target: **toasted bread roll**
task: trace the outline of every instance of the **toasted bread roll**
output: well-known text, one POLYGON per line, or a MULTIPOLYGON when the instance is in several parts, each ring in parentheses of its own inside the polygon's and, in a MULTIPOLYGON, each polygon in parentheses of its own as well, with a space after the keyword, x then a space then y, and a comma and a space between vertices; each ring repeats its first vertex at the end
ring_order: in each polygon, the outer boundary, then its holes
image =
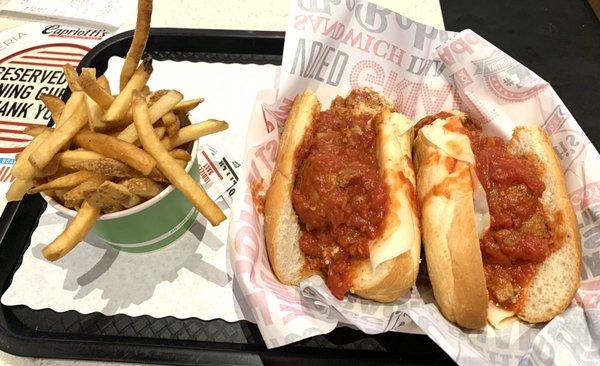
POLYGON ((292 206, 291 198, 295 175, 300 162, 294 157, 306 135, 310 135, 314 126, 314 121, 318 117, 321 105, 312 91, 306 91, 296 96, 280 141, 275 169, 272 174, 271 183, 266 195, 264 211, 265 219, 265 236, 270 263, 275 274, 282 283, 290 285, 296 285, 303 279, 316 272, 305 268, 305 258, 299 247, 299 242, 301 233, 297 217, 292 206))
MULTIPOLYGON (((441 311, 447 319, 467 328, 477 329, 485 326, 488 299, 478 235, 476 230, 472 183, 469 163, 455 159, 427 140, 420 132, 415 140, 414 153, 417 175, 417 189, 421 205, 422 234, 428 272, 436 300, 441 311)), ((463 148, 470 150, 470 145, 463 148)))
MULTIPOLYGON (((376 178, 384 185, 384 214, 376 229, 376 236, 368 241, 368 254, 362 253, 348 260, 347 272, 339 278, 340 283, 332 283, 331 266, 335 266, 338 251, 353 250, 334 246, 317 246, 318 250, 331 250, 331 264, 328 256, 323 260, 320 255, 306 254, 300 243, 303 235, 333 235, 334 230, 348 230, 350 217, 358 217, 347 207, 354 207, 349 201, 344 215, 340 213, 341 223, 315 229, 311 222, 303 222, 295 207, 293 196, 306 193, 303 189, 321 179, 330 179, 333 194, 344 191, 357 182, 362 182, 361 169, 335 163, 323 169, 333 169, 326 174, 304 165, 309 164, 320 164, 321 160, 311 157, 311 163, 307 162, 316 145, 330 143, 327 138, 319 140, 318 134, 327 134, 329 130, 316 132, 320 118, 329 118, 320 114, 320 104, 313 92, 307 91, 296 97, 281 139, 276 165, 265 200, 265 235, 270 262, 274 272, 282 283, 295 285, 312 274, 318 274, 324 277, 335 296, 342 297, 346 291, 334 287, 347 285, 347 291, 368 299, 383 302, 394 301, 411 288, 415 282, 418 269, 420 250, 420 237, 415 186, 415 177, 411 159, 412 123, 405 117, 393 111, 389 104, 371 90, 362 89, 353 91, 347 99, 338 98, 332 104, 332 108, 342 108, 345 118, 366 118, 366 131, 356 131, 357 125, 349 129, 359 135, 369 133, 369 126, 373 126, 376 135, 375 150, 376 178)), ((333 205, 327 208, 336 212, 337 206, 333 205)), ((340 199, 354 199, 341 194, 340 199)), ((369 187, 361 187, 362 191, 369 191, 369 187)), ((328 237, 343 240, 334 235, 328 237)), ((328 213, 319 213, 329 218, 328 213)), ((336 136, 333 143, 339 143, 336 136)), ((318 192, 308 189, 308 193, 318 192)))
POLYGON ((512 315, 531 323, 549 321, 568 306, 578 288, 581 258, 580 240, 574 213, 567 196, 563 172, 546 135, 538 126, 523 126, 516 128, 504 150, 524 164, 513 164, 515 173, 508 168, 508 174, 494 168, 494 163, 489 161, 506 159, 503 154, 483 156, 470 145, 475 141, 482 146, 500 144, 494 141, 479 140, 475 132, 464 127, 472 123, 460 112, 443 112, 438 115, 422 120, 415 142, 414 153, 417 172, 417 189, 422 208, 423 238, 428 270, 436 300, 441 311, 447 319, 467 328, 477 329, 483 327, 488 319, 495 327, 512 315), (544 191, 540 194, 533 193, 533 189, 510 174, 532 174, 518 171, 523 167, 534 170, 540 182, 528 183, 544 191), (480 181, 482 177, 488 181, 505 179, 506 191, 495 190, 491 199, 480 181), (521 205, 534 213, 502 212, 502 205, 512 200, 517 202, 505 205, 521 212, 521 205), (500 246, 490 253, 489 242, 500 246), (486 174, 480 172, 487 166, 493 167, 486 174), (525 279, 515 279, 518 275, 525 279))
POLYGON ((530 323, 547 322, 564 311, 571 302, 580 284, 581 264, 581 240, 576 217, 568 196, 564 177, 561 166, 546 133, 538 126, 527 125, 516 128, 508 145, 509 151, 514 155, 530 157, 531 161, 542 174, 540 178, 544 182, 546 189, 541 198, 545 211, 546 218, 554 228, 554 234, 558 249, 541 263, 526 292, 523 306, 517 314, 520 319, 530 323))

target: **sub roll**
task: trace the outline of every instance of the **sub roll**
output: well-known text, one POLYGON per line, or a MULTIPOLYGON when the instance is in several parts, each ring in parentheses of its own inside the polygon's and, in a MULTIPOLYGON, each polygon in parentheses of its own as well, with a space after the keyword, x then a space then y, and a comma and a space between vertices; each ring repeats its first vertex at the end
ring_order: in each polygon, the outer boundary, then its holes
POLYGON ((414 156, 417 173, 417 189, 422 211, 423 240, 428 271, 437 304, 445 317, 463 327, 477 329, 485 326, 488 321, 497 328, 517 319, 531 323, 547 322, 565 310, 573 298, 580 282, 581 248, 578 227, 573 209, 567 196, 564 175, 547 135, 540 127, 531 125, 516 127, 509 142, 486 134, 463 113, 454 111, 423 118, 416 126, 417 135, 414 148, 414 156))
POLYGON ((307 91, 296 96, 281 138, 275 167, 265 201, 265 236, 270 263, 277 278, 284 284, 294 285, 314 274, 322 276, 334 296, 341 300, 348 293, 381 302, 392 302, 410 290, 416 279, 420 254, 420 235, 414 171, 411 158, 413 137, 412 122, 401 114, 395 112, 391 104, 375 91, 366 88, 352 90, 346 98, 336 97, 327 111, 321 111, 321 105, 313 92, 307 91))

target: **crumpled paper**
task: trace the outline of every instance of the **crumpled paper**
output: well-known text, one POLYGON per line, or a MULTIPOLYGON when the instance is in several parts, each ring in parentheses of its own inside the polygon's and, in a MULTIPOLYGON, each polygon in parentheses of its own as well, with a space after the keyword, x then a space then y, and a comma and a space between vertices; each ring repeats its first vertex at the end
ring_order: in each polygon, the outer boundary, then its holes
POLYGON ((458 33, 440 30, 418 23, 384 8, 362 1, 323 2, 307 1, 291 1, 279 86, 279 90, 266 90, 258 95, 247 140, 245 172, 241 178, 241 189, 234 205, 230 246, 233 271, 268 347, 276 347, 315 335, 330 332, 339 324, 350 324, 367 333, 379 333, 387 331, 424 332, 460 364, 599 364, 600 334, 600 171, 593 166, 600 164, 600 156, 550 85, 530 70, 469 29, 458 33), (395 105, 398 110, 414 120, 441 110, 461 109, 482 123, 485 132, 508 137, 515 125, 528 123, 541 125, 547 131, 564 170, 570 199, 575 208, 582 236, 583 258, 582 285, 570 307, 548 324, 530 325, 518 322, 501 331, 488 326, 483 331, 465 331, 445 320, 434 303, 427 281, 418 281, 412 291, 393 304, 380 304, 350 296, 341 302, 332 296, 322 280, 317 277, 307 279, 297 288, 280 284, 270 269, 263 236, 263 218, 253 201, 253 192, 259 184, 267 188, 276 155, 279 136, 295 95, 306 89, 314 90, 325 108, 336 95, 346 95, 350 88, 369 86, 385 94, 395 105))

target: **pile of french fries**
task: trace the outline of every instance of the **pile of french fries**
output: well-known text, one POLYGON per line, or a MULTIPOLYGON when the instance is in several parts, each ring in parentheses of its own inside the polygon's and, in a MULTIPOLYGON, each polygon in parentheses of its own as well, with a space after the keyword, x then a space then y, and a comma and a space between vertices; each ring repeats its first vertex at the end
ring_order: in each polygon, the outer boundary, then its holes
POLYGON ((97 76, 94 68, 83 68, 80 73, 70 64, 63 65, 71 96, 66 103, 53 95, 42 95, 41 99, 51 113, 54 127, 34 126, 26 129, 25 133, 35 137, 18 156, 12 172, 15 178, 6 195, 8 201, 21 200, 26 193, 32 194, 43 192, 67 208, 77 210, 77 214, 61 235, 43 249, 44 258, 52 261, 61 258, 79 243, 91 229, 99 216, 104 213, 113 213, 133 207, 157 195, 171 183, 180 190, 213 225, 217 225, 225 219, 223 212, 184 169, 192 158, 188 147, 199 137, 225 130, 228 126, 225 121, 209 120, 190 125, 189 112, 201 103, 203 99, 183 100, 183 95, 175 90, 150 91, 146 84, 152 73, 152 60, 148 57, 142 58, 149 32, 152 7, 152 0, 139 0, 138 15, 133 39, 120 76, 119 94, 113 95, 107 79, 103 76, 97 76))

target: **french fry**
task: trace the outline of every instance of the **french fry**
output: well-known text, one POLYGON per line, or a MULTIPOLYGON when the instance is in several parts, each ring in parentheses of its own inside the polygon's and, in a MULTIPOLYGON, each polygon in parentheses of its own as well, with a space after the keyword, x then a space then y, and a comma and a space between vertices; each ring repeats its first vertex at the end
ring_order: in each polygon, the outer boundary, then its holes
POLYGON ((103 120, 110 123, 111 122, 122 120, 125 116, 131 104, 132 98, 134 92, 143 89, 152 72, 152 59, 149 57, 144 59, 133 75, 129 80, 127 84, 111 105, 106 111, 103 117, 103 120))
POLYGON ((81 100, 86 99, 81 96, 85 93, 79 91, 77 92, 73 92, 71 96, 65 105, 63 109, 59 119, 56 123, 54 127, 57 128, 66 122, 81 111, 79 111, 81 100))
POLYGON ((168 111, 162 118, 163 124, 166 128, 166 132, 169 137, 171 137, 177 134, 180 128, 180 122, 178 116, 172 111, 168 111))
MULTIPOLYGON (((151 123, 153 124, 159 120, 164 115, 172 109, 179 101, 183 99, 183 95, 176 91, 170 90, 159 98, 149 109, 151 123)), ((135 142, 138 138, 137 130, 133 124, 131 124, 122 131, 117 137, 122 140, 128 142, 135 142)))
POLYGON ((133 102, 133 115, 135 127, 139 133, 139 137, 145 150, 149 152, 155 159, 159 170, 166 176, 171 183, 181 191, 196 208, 199 212, 209 220, 214 227, 227 218, 217 204, 213 201, 191 176, 188 175, 182 167, 177 164, 154 134, 146 102, 139 95, 135 95, 133 102))
POLYGON ((53 128, 45 126, 39 125, 40 126, 35 125, 37 126, 30 126, 25 128, 23 132, 24 134, 35 137, 41 135, 45 131, 49 132, 53 132, 53 128))
POLYGON ((181 167, 184 168, 187 166, 188 162, 184 160, 179 159, 175 159, 176 166, 177 165, 181 167))
POLYGON ((33 182, 30 180, 26 180, 16 179, 11 185, 6 193, 5 197, 8 202, 21 200, 23 197, 33 185, 33 182))
MULTIPOLYGON (((146 92, 145 89, 148 88, 148 92, 149 90, 150 89, 146 86, 141 92, 140 90, 140 95, 144 96, 149 108, 158 100, 168 92, 170 91, 166 89, 161 89, 157 91, 151 92, 150 91, 146 96, 146 92)), ((132 123, 133 121, 132 112, 132 108, 130 105, 130 107, 127 111, 125 118, 124 116, 124 121, 126 121, 132 123)))
POLYGON ((79 76, 74 66, 68 63, 67 63, 63 65, 63 74, 64 72, 69 87, 72 92, 81 91, 82 89, 81 85, 79 81, 79 76))
POLYGON ((195 99, 182 101, 179 103, 173 108, 174 112, 179 113, 188 113, 195 108, 205 100, 202 98, 199 98, 195 99))
POLYGON ((141 91, 140 89, 140 93, 142 96, 146 96, 149 95, 151 93, 149 87, 146 85, 141 91))
POLYGON ((48 94, 40 94, 40 99, 51 113, 51 117, 56 125, 60 119, 60 118, 65 107, 65 103, 58 97, 48 94))
POLYGON ((141 197, 146 198, 151 198, 159 194, 166 186, 160 184, 156 182, 149 178, 132 178, 119 182, 128 189, 132 193, 141 197))
POLYGON ((100 193, 110 197, 114 200, 120 204, 125 208, 129 208, 139 204, 142 200, 140 197, 132 193, 124 186, 120 184, 109 181, 106 181, 99 186, 98 191, 100 193))
POLYGON ((167 89, 161 89, 156 91, 152 92, 146 96, 145 96, 148 106, 149 107, 157 101, 167 93, 170 91, 167 89))
POLYGON ((53 131, 49 137, 42 142, 28 158, 29 162, 35 167, 39 169, 43 168, 70 140, 87 122, 87 116, 85 102, 85 94, 82 92, 74 92, 69 100, 61 117, 61 124, 53 131), (65 116, 72 105, 73 111, 66 119, 65 116))
POLYGON ((138 0, 138 4, 136 24, 133 38, 121 71, 119 88, 122 92, 130 80, 136 69, 144 51, 149 34, 152 12, 152 0, 138 0))
MULTIPOLYGON (((145 177, 140 172, 117 160, 109 158, 99 158, 101 159, 85 160, 75 163, 72 167, 73 169, 90 171, 96 174, 101 174, 109 176, 122 178, 145 177)), ((147 177, 154 180, 164 182, 169 181, 155 167, 147 177)), ((178 164, 187 163, 181 160, 177 160, 178 164)))
POLYGON ((73 139, 77 145, 84 148, 101 154, 107 157, 115 159, 124 163, 139 171, 144 175, 148 175, 157 164, 150 154, 139 148, 133 144, 123 141, 108 135, 87 131, 80 131, 73 139))
POLYGON ((81 78, 81 74, 85 73, 89 74, 95 78, 96 78, 96 69, 94 68, 83 68, 82 67, 80 76, 81 78))
POLYGON ((54 195, 56 198, 57 202, 63 202, 64 200, 64 195, 69 189, 67 188, 65 189, 57 189, 53 190, 54 194, 54 195))
POLYGON ((186 161, 186 162, 191 160, 192 158, 190 154, 186 151, 182 149, 176 149, 169 151, 169 154, 175 159, 183 160, 186 161))
POLYGON ((39 185, 29 190, 30 194, 38 193, 45 190, 51 190, 69 188, 75 187, 90 178, 94 174, 87 171, 78 171, 52 180, 47 183, 39 185))
MULTIPOLYGON (((163 138, 166 132, 166 128, 163 126, 159 126, 154 128, 154 132, 157 137, 159 140, 163 138)), ((139 143, 139 140, 138 141, 139 143)))
POLYGON ((122 205, 110 197, 106 195, 101 193, 97 190, 96 190, 85 193, 85 201, 102 212, 107 213, 111 213, 120 211, 124 209, 122 205))
POLYGON ((141 176, 141 174, 134 169, 123 163, 117 160, 109 158, 101 158, 97 159, 93 159, 77 161, 73 161, 72 168, 76 169, 89 171, 98 174, 117 177, 132 177, 141 176))
POLYGON ((84 202, 74 218, 64 231, 50 244, 45 247, 42 251, 43 256, 50 261, 55 261, 61 258, 75 247, 78 243, 82 241, 94 225, 100 213, 100 211, 86 202, 84 202))
POLYGON ((96 81, 104 91, 108 93, 110 96, 111 91, 110 89, 110 85, 108 80, 104 75, 100 75, 102 76, 97 77, 96 81))
POLYGON ((42 192, 42 193, 52 198, 56 201, 58 200, 58 199, 54 190, 46 190, 42 192))
POLYGON ((111 129, 105 132, 105 133, 110 135, 114 137, 117 137, 124 129, 124 127, 117 127, 112 129, 111 129))
POLYGON ((71 150, 60 153, 60 165, 65 168, 76 169, 77 164, 83 161, 98 160, 106 157, 103 155, 92 151, 84 150, 71 150))
MULTIPOLYGON (((166 130, 164 126, 159 126, 154 128, 154 132, 158 139, 162 139, 165 135, 166 130)), ((137 146, 141 146, 141 141, 140 143, 139 139, 134 142, 134 144, 137 146)))
POLYGON ((104 112, 100 106, 92 99, 87 95, 86 95, 85 99, 88 118, 89 128, 91 131, 98 132, 103 132, 109 129, 111 126, 107 125, 103 120, 102 122, 102 116, 104 112))
POLYGON ((51 134, 51 131, 43 131, 39 136, 35 137, 23 151, 19 155, 12 169, 12 175, 19 179, 24 180, 29 180, 34 177, 35 173, 35 168, 28 160, 32 153, 48 139, 51 134))
POLYGON ((60 165, 60 157, 56 154, 51 160, 44 168, 36 170, 34 176, 36 178, 41 178, 50 176, 54 175, 59 171, 60 165))
POLYGON ((91 191, 96 191, 101 184, 109 179, 108 176, 97 174, 93 174, 90 178, 66 192, 63 196, 64 205, 67 207, 77 207, 81 205, 85 198, 85 194, 91 191))
MULTIPOLYGON (((86 102, 88 113, 89 124, 90 130, 97 132, 105 132, 115 127, 115 124, 106 124, 102 119, 104 112, 103 108, 95 101, 88 95, 86 97, 86 102)), ((107 96, 110 91, 107 78, 103 77, 96 79, 97 84, 107 96)), ((82 80, 83 76, 87 74, 89 69, 84 68, 81 75, 82 80)), ((95 73, 95 69, 91 69, 94 71, 94 75, 95 73)))
MULTIPOLYGON (((107 110, 111 106, 115 99, 106 88, 102 86, 99 78, 98 81, 92 73, 83 71, 80 78, 81 87, 85 93, 99 105, 103 110, 107 110)), ((103 80, 102 84, 104 84, 103 80)))
MULTIPOLYGON (((77 211, 80 209, 81 205, 83 202, 83 200, 60 200, 60 201, 64 207, 77 211)), ((58 199, 56 198, 54 199, 58 201, 58 199)))
POLYGON ((197 124, 194 124, 181 128, 177 134, 173 136, 163 138, 161 142, 165 149, 170 150, 176 147, 210 134, 222 131, 228 128, 228 122, 211 119, 209 119, 197 124))

